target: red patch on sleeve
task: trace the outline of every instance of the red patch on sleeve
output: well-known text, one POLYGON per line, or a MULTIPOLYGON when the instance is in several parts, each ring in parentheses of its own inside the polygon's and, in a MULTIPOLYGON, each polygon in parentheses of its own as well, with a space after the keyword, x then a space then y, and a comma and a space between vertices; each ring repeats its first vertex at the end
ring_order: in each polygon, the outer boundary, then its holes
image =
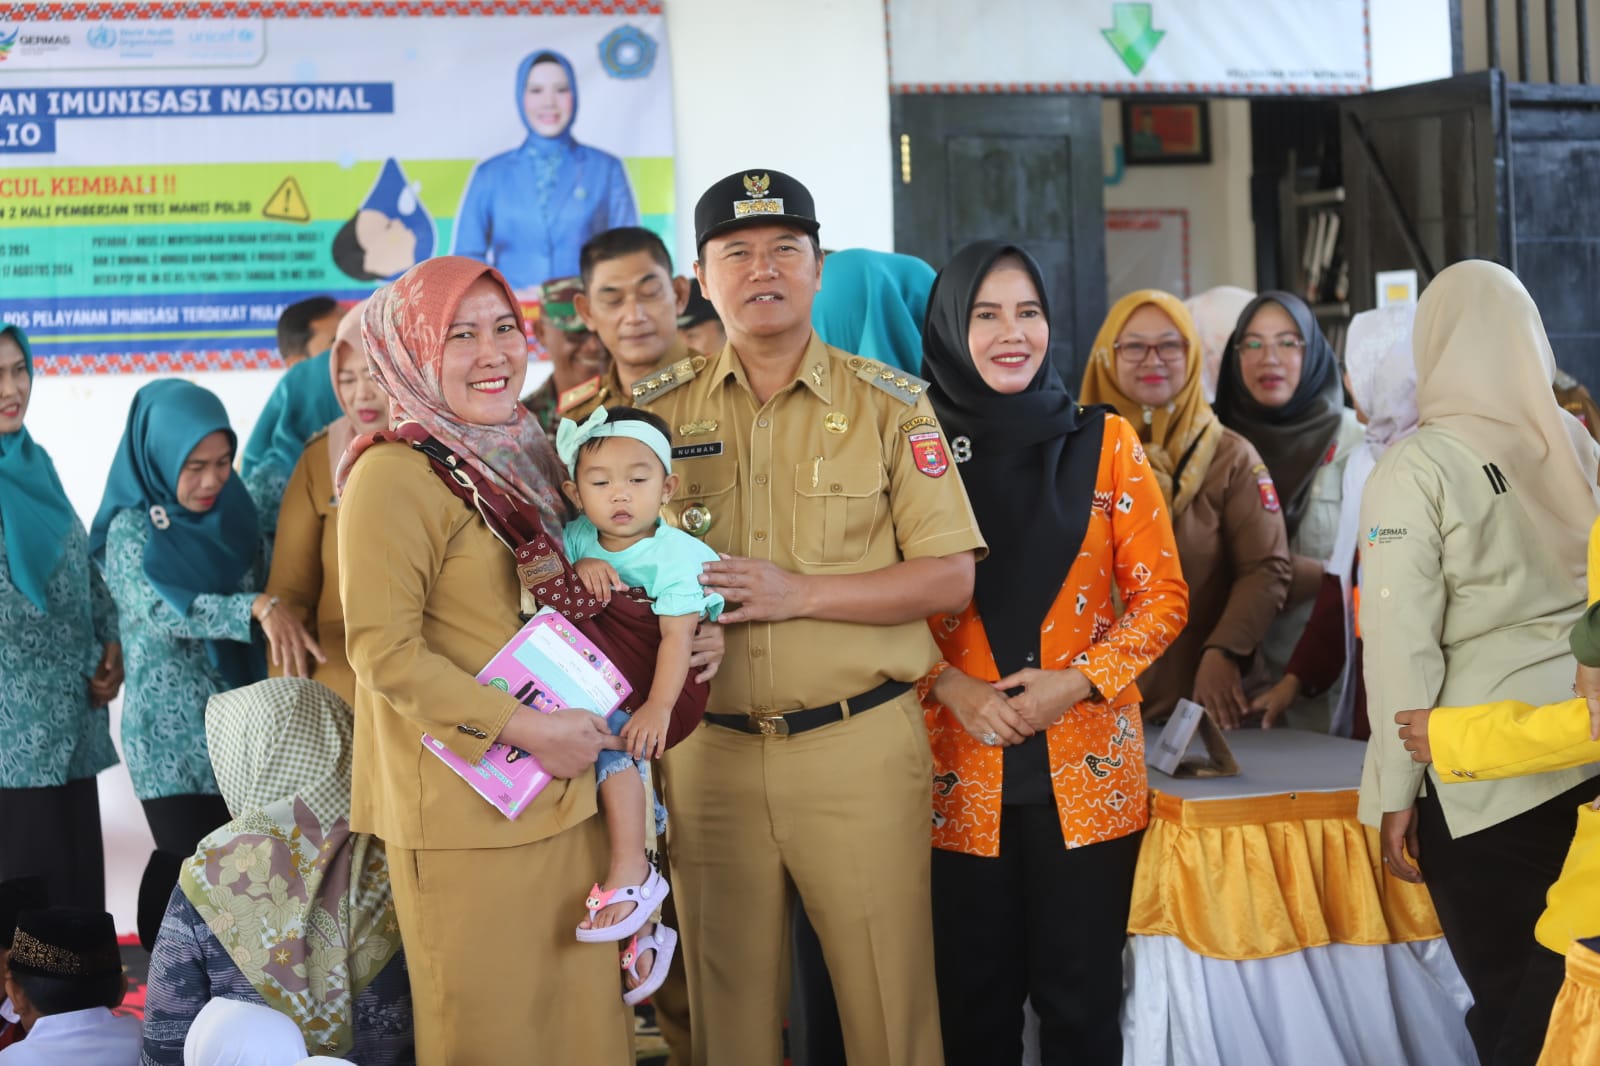
POLYGON ((1330 443, 1329 447, 1322 461, 1322 465, 1330 465, 1336 458, 1338 443, 1336 439, 1334 442, 1330 443))
POLYGON ((911 446, 916 467, 924 475, 935 478, 940 477, 947 471, 949 464, 944 444, 939 432, 910 433, 908 440, 911 446))
POLYGON ((1281 504, 1270 475, 1263 471, 1257 478, 1258 492, 1263 509, 1271 513, 1278 513, 1281 509, 1281 504))

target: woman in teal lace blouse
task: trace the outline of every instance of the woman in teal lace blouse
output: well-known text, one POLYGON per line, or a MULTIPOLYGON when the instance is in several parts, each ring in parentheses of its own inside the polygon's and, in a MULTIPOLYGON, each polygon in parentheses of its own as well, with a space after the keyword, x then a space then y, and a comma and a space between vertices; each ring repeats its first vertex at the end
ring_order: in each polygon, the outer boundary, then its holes
POLYGON ((25 333, 13 326, 0 327, 0 739, 0 882, 35 875, 44 881, 50 904, 104 910, 104 868, 96 774, 117 762, 109 731, 106 706, 123 680, 116 612, 101 578, 90 564, 86 535, 65 494, 51 460, 23 426, 33 385, 31 353, 25 333))
POLYGON ((164 380, 147 385, 136 394, 89 541, 119 611, 128 683, 122 709, 122 750, 157 847, 145 870, 139 898, 139 934, 149 948, 181 864, 204 835, 229 819, 214 776, 205 739, 204 712, 210 696, 266 678, 267 670, 256 624, 291 677, 308 675, 306 655, 322 658, 319 648, 289 611, 275 611, 276 601, 260 591, 265 579, 262 536, 255 505, 231 469, 237 442, 221 402, 209 391, 186 381, 164 380))

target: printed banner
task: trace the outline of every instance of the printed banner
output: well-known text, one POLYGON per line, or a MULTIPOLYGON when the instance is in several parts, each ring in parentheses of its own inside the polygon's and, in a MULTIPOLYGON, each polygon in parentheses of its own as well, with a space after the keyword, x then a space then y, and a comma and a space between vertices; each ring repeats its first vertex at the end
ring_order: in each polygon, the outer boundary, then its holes
POLYGON ((1146 2, 1054 2, 1050 0, 887 0, 893 92, 1053 92, 1215 94, 1347 94, 1367 91, 1371 84, 1367 0, 1150 0, 1146 2), (1003 27, 1008 30, 1004 49, 991 46, 1003 27))
POLYGON ((659 3, 592 3, 579 15, 546 13, 574 6, 486 2, 406 5, 425 14, 395 17, 364 3, 228 4, 229 18, 140 18, 141 12, 175 14, 172 5, 52 5, 53 19, 24 20, 39 8, 0 6, 0 319, 26 329, 44 373, 263 367, 275 362, 275 321, 285 305, 316 294, 356 300, 429 255, 465 254, 491 262, 529 303, 545 280, 576 274, 581 243, 604 228, 639 223, 674 241, 673 111, 664 18, 659 3))

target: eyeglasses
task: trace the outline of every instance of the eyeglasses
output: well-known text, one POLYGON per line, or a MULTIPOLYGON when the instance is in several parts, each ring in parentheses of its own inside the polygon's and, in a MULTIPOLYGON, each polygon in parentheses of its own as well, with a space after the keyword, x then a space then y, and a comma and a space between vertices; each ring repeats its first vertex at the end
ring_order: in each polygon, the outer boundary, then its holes
POLYGON ((1265 348, 1270 346, 1282 357, 1291 357, 1300 352, 1306 347, 1304 340, 1298 337, 1283 336, 1275 339, 1269 343, 1256 339, 1245 340, 1238 343, 1235 348, 1242 355, 1260 356, 1265 348))
POLYGON ((1153 350, 1163 362, 1176 362, 1185 358, 1188 351, 1187 343, 1182 340, 1166 340, 1153 344, 1137 341, 1119 342, 1112 346, 1120 357, 1136 365, 1145 361, 1153 350))

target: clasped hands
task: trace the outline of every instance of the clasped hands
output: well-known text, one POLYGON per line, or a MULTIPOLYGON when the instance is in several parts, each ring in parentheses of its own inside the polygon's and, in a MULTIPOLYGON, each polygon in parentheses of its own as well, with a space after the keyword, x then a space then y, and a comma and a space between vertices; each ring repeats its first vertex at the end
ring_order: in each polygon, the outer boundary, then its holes
POLYGON ((1022 669, 991 683, 979 680, 951 666, 938 678, 933 693, 935 698, 954 713, 968 734, 983 743, 991 743, 991 735, 1000 747, 1016 745, 1056 723, 1074 706, 1091 696, 1092 685, 1086 676, 1074 667, 1063 670, 1022 669), (1021 689, 1008 697, 1005 692, 1013 689, 1021 689))

